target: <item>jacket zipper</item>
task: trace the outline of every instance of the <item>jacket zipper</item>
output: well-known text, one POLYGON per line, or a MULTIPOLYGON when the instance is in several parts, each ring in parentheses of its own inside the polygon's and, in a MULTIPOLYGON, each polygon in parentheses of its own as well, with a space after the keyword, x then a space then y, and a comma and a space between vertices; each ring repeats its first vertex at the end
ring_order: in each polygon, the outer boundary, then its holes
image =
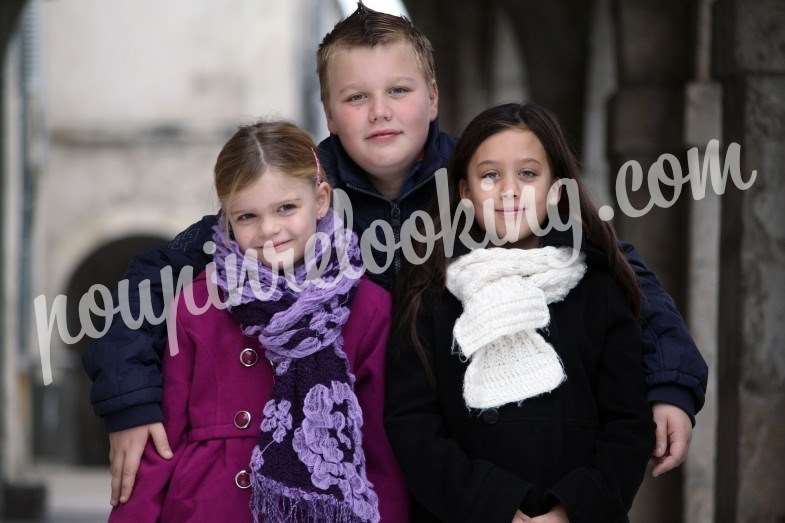
MULTIPOLYGON (((388 200, 380 195, 346 182, 346 186, 358 192, 381 199, 390 204, 391 208, 391 225, 393 229, 394 239, 396 246, 400 241, 400 234, 401 224, 399 203, 405 198, 421 187, 431 181, 435 177, 431 175, 413 187, 394 201, 388 200)), ((397 275, 401 267, 401 256, 400 249, 396 249, 394 254, 393 265, 394 274, 397 275)))
MULTIPOLYGON (((394 237, 396 245, 400 242, 400 230, 401 226, 400 215, 400 208, 396 202, 391 202, 392 207, 391 214, 392 219, 391 222, 393 229, 394 237)), ((400 254, 401 256, 400 249, 396 248, 394 252, 393 266, 395 276, 399 273, 401 265, 400 254)))

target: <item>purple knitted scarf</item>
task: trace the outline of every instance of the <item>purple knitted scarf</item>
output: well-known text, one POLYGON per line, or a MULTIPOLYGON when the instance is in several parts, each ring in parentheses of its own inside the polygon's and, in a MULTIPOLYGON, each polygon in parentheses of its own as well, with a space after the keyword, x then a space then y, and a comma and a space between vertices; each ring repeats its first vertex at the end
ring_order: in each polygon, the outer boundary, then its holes
POLYGON ((342 329, 350 314, 349 306, 363 268, 356 235, 344 227, 331 211, 318 223, 315 256, 309 256, 286 276, 276 273, 250 256, 244 257, 237 243, 227 236, 222 218, 214 229, 216 284, 229 299, 229 311, 240 324, 244 334, 258 338, 275 370, 276 377, 271 398, 264 407, 259 441, 252 454, 251 469, 253 492, 251 508, 255 521, 281 522, 286 521, 379 522, 378 498, 367 476, 362 440, 363 416, 354 391, 354 377, 343 349, 342 329), (325 257, 329 260, 317 283, 308 278, 309 272, 322 264, 325 257), (250 276, 245 282, 241 276, 244 263, 250 276))

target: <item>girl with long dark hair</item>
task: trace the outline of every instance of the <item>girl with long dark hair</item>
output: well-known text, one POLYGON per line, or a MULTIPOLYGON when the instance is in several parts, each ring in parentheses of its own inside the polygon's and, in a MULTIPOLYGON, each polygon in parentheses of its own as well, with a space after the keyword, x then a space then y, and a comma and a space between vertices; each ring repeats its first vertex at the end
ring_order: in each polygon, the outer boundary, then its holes
POLYGON ((397 329, 388 355, 385 421, 388 435, 416 502, 414 520, 500 522, 522 521, 572 523, 625 521, 653 447, 654 427, 644 382, 641 337, 637 316, 641 299, 635 276, 619 248, 612 226, 600 219, 580 180, 578 165, 553 115, 537 105, 506 104, 484 111, 470 123, 459 140, 449 168, 450 211, 454 217, 460 205, 469 205, 472 237, 492 236, 506 239, 503 246, 470 249, 459 244, 448 258, 441 243, 424 265, 407 267, 396 297, 397 329), (580 246, 570 231, 552 229, 540 237, 534 232, 547 229, 549 213, 579 229, 580 246), (577 189, 579 205, 569 201, 568 184, 577 189))

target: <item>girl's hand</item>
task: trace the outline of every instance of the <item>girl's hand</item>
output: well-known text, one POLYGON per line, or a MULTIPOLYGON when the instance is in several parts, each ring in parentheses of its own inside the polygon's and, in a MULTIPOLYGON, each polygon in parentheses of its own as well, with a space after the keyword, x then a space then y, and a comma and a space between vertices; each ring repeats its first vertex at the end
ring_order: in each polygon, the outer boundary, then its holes
POLYGON ((517 510, 512 521, 512 523, 523 523, 530 522, 533 520, 527 516, 519 510, 517 510))
POLYGON ((136 475, 148 437, 151 436, 156 449, 160 456, 166 459, 173 457, 163 424, 159 422, 115 432, 109 433, 110 447, 111 495, 110 503, 114 507, 118 502, 118 494, 120 503, 126 503, 132 492, 136 475))
POLYGON ((653 458, 655 466, 652 471, 653 478, 659 476, 679 466, 685 461, 692 434, 692 424, 687 414, 676 406, 664 403, 655 403, 653 409, 653 418, 656 424, 656 443, 653 458))
POLYGON ((562 505, 557 505, 547 513, 534 518, 524 520, 531 523, 569 523, 566 511, 562 505))

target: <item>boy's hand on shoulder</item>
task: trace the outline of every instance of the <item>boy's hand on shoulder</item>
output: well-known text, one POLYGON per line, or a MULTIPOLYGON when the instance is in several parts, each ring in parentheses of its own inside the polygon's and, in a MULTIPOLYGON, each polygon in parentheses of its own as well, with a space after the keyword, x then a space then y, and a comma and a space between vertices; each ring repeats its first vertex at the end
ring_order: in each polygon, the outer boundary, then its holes
POLYGON ((656 425, 656 442, 653 456, 654 466, 651 476, 656 477, 676 468, 685 461, 692 436, 692 424, 688 415, 678 407, 665 403, 655 403, 653 407, 653 418, 656 425))
POLYGON ((156 450, 161 457, 168 459, 173 457, 165 430, 162 423, 158 422, 109 433, 110 447, 111 495, 111 506, 117 505, 119 496, 119 502, 124 503, 128 500, 132 492, 136 475, 148 437, 152 437, 156 450))

